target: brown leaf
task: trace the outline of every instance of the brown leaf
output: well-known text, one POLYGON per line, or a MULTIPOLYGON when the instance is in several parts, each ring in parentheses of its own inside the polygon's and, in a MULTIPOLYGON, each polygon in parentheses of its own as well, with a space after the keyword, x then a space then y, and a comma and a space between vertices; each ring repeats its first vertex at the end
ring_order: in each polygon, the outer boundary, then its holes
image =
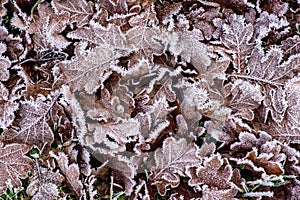
POLYGON ((232 108, 237 110, 238 111, 234 114, 237 116, 245 119, 251 121, 254 119, 254 110, 258 108, 260 106, 261 102, 264 98, 262 94, 261 87, 257 84, 252 84, 246 81, 244 81, 239 79, 234 81, 234 83, 229 83, 231 84, 226 85, 226 89, 229 90, 228 93, 230 96, 228 105, 232 108))
POLYGON ((268 175, 275 174, 275 175, 279 175, 284 173, 284 171, 282 167, 279 163, 271 161, 268 160, 268 157, 263 155, 259 156, 258 155, 257 150, 253 150, 247 154, 246 158, 250 160, 258 167, 262 167, 268 175))
MULTIPOLYGON (((98 1, 99 6, 102 8, 103 8, 112 14, 126 14, 128 12, 127 1, 125 0, 107 0, 103 1, 98 1)), ((131 0, 130 2, 132 2, 131 0)))
POLYGON ((39 169, 35 169, 33 172, 33 176, 29 178, 29 184, 26 190, 26 193, 31 196, 33 200, 54 200, 58 198, 59 197, 59 193, 58 188, 64 180, 64 178, 60 173, 51 171, 46 168, 40 167, 39 169))
MULTIPOLYGON (((156 16, 156 12, 152 6, 148 6, 141 14, 131 18, 128 23, 134 28, 129 29, 126 33, 126 39, 127 45, 136 50, 135 54, 139 55, 139 59, 144 58, 148 59, 152 64, 153 60, 153 55, 161 55, 165 49, 165 44, 163 44, 164 40, 164 32, 156 24, 157 20, 156 16)), ((133 65, 137 63, 132 63, 133 65)))
POLYGON ((27 173, 32 169, 32 163, 31 159, 28 158, 23 155, 28 152, 30 148, 29 146, 21 144, 17 144, 13 143, 0 148, 0 176, 2 177, 0 180, 0 194, 2 194, 5 190, 6 192, 7 187, 6 183, 10 180, 13 187, 15 188, 19 188, 22 184, 20 178, 23 179, 27 177, 27 173))
POLYGON ((165 1, 164 4, 164 6, 155 8, 157 9, 157 16, 160 21, 163 25, 169 26, 169 28, 173 28, 174 24, 175 26, 174 18, 172 18, 179 14, 180 11, 182 7, 182 3, 172 2, 173 3, 165 1))
POLYGON ((132 50, 128 48, 128 47, 125 40, 125 37, 120 28, 120 27, 113 24, 109 24, 107 27, 103 27, 103 26, 95 22, 91 22, 88 27, 82 27, 75 30, 67 34, 67 37, 74 39, 84 40, 103 48, 103 49, 112 50, 118 51, 121 55, 126 55, 132 50))
POLYGON ((186 177, 185 171, 189 168, 198 165, 200 161, 196 155, 197 147, 192 144, 188 144, 184 138, 177 140, 173 137, 169 137, 164 141, 162 149, 160 148, 155 151, 155 156, 156 166, 152 170, 150 178, 157 185, 158 191, 161 195, 165 194, 168 186, 175 187, 179 185, 180 181, 180 177, 186 177))
POLYGON ((207 185, 211 187, 215 187, 221 190, 227 189, 231 188, 231 185, 230 178, 232 174, 232 169, 230 165, 221 158, 221 155, 214 155, 208 158, 205 158, 203 165, 203 166, 198 167, 195 174, 194 175, 192 170, 190 173, 190 177, 189 184, 191 186, 195 186, 203 184, 207 185))
MULTIPOLYGON (((286 34, 286 33, 289 28, 289 22, 285 19, 287 18, 279 17, 278 15, 264 11, 263 12, 259 14, 261 15, 255 20, 254 27, 254 39, 255 37, 257 41, 264 38, 268 35, 274 34, 273 38, 283 38, 286 34), (271 30, 276 30, 274 31, 271 30)), ((271 40, 267 42, 272 44, 271 40)), ((280 42, 280 40, 276 42, 280 42)), ((285 12, 284 9, 283 12, 285 12)), ((274 44, 276 44, 277 43, 273 43, 274 44)))
POLYGON ((253 44, 250 43, 251 38, 253 34, 253 26, 250 24, 245 24, 245 19, 241 16, 239 16, 235 14, 234 14, 230 16, 229 20, 229 24, 224 24, 223 27, 224 34, 221 36, 221 40, 226 47, 231 51, 234 51, 234 56, 233 63, 234 61, 234 66, 238 71, 245 68, 248 54, 250 54, 253 47, 253 44))
POLYGON ((96 146, 103 145, 104 143, 105 147, 101 148, 103 152, 108 153, 113 153, 125 151, 126 149, 125 145, 128 143, 135 141, 138 139, 140 133, 139 129, 140 123, 136 120, 122 120, 122 122, 120 123, 111 123, 94 125, 94 126, 95 127, 89 126, 89 131, 93 131, 92 127, 93 129, 94 127, 94 134, 93 132, 94 141, 96 146))
POLYGON ((253 148, 251 147, 259 147, 268 141, 270 141, 272 138, 269 134, 263 131, 259 131, 250 133, 251 132, 249 132, 244 131, 239 133, 239 140, 241 141, 232 144, 229 148, 233 150, 232 151, 237 153, 248 152, 253 148))
POLYGON ((137 173, 135 168, 129 159, 120 155, 116 156, 108 156, 107 159, 108 157, 110 167, 113 169, 111 173, 112 173, 113 179, 118 183, 123 183, 125 192, 125 194, 129 195, 133 192, 133 188, 136 184, 134 177, 137 173))
POLYGON ((284 52, 285 55, 289 56, 293 55, 298 54, 300 53, 300 37, 299 35, 295 35, 292 37, 290 37, 285 40, 284 40, 280 43, 282 43, 282 48, 284 52))
POLYGON ((3 20, 3 16, 5 16, 7 12, 7 10, 5 6, 4 6, 7 2, 8 4, 8 0, 3 0, 1 1, 0 12, 0 24, 2 24, 3 20))
POLYGON ((299 99, 300 93, 299 94, 300 89, 299 78, 295 77, 286 83, 285 88, 287 107, 283 120, 279 126, 277 122, 271 121, 268 125, 264 125, 260 126, 267 131, 273 136, 280 139, 281 140, 285 141, 289 140, 293 138, 295 139, 299 139, 300 135, 299 126, 300 128, 299 119, 299 107, 300 103, 299 99))
POLYGON ((18 103, 13 102, 13 99, 15 98, 11 98, 9 95, 9 91, 5 86, 5 85, 0 82, 0 112, 0 128, 4 130, 6 130, 12 123, 15 118, 15 116, 14 112, 18 109, 19 105, 18 103))
POLYGON ((0 81, 7 81, 9 78, 9 73, 8 68, 9 68, 11 64, 10 60, 0 55, 0 81))
MULTIPOLYGON (((0 42, 1 40, 0 47, 0 54, 3 54, 5 51, 5 55, 9 57, 10 62, 20 60, 20 57, 24 58, 26 56, 27 52, 24 48, 22 44, 23 39, 19 36, 13 36, 13 34, 9 34, 8 30, 3 26, 0 26, 0 42)), ((4 67, 8 64, 5 63, 8 61, 3 61, 4 67)), ((1 69, 2 67, 0 69, 1 74, 3 69, 1 69)), ((0 77, 2 76, 0 73, 0 77)), ((1 59, 1 55, 0 57, 1 59)))
POLYGON ((275 15, 280 17, 284 15, 288 10, 288 4, 287 2, 283 2, 280 0, 265 0, 267 1, 258 2, 258 6, 263 10, 268 12, 271 13, 275 14, 275 15))
POLYGON ((81 27, 87 24, 92 16, 94 12, 93 11, 94 3, 91 1, 86 2, 85 0, 79 0, 81 1, 73 0, 69 1, 59 0, 55 0, 51 2, 56 14, 61 15, 65 14, 63 13, 65 12, 69 13, 69 20, 68 24, 74 23, 75 22, 77 27, 81 27))
MULTIPOLYGON (((11 125, 15 118, 15 116, 14 112, 18 109, 19 105, 18 103, 13 103, 15 102, 7 101, 9 102, 4 102, 0 104, 0 128, 4 129, 5 130, 11 125)), ((0 101, 1 103, 1 99, 0 101)))
POLYGON ((81 90, 84 88, 90 94, 94 92, 101 86, 103 87, 103 82, 112 74, 110 66, 115 64, 118 58, 122 56, 126 55, 132 50, 122 46, 124 43, 124 38, 120 30, 117 26, 110 26, 105 28, 93 22, 89 28, 85 27, 81 28, 74 32, 72 32, 67 36, 79 39, 90 41, 98 45, 94 48, 85 50, 86 46, 82 42, 76 47, 75 52, 76 57, 73 57, 71 61, 64 61, 56 65, 62 70, 62 74, 65 78, 64 82, 72 86, 72 91, 81 90))
POLYGON ((298 55, 291 56, 289 59, 281 64, 282 55, 282 51, 279 47, 274 46, 265 54, 260 47, 255 47, 250 57, 246 68, 244 71, 235 73, 230 76, 234 77, 241 78, 249 81, 259 83, 262 87, 262 92, 264 96, 263 107, 264 120, 266 121, 268 113, 270 112, 273 119, 278 123, 282 122, 287 106, 287 103, 284 97, 285 93, 283 87, 286 81, 294 76, 299 70, 300 56, 298 55))
POLYGON ((65 28, 68 22, 69 18, 68 14, 64 12, 62 15, 55 14, 49 3, 45 2, 38 5, 38 16, 33 17, 36 19, 29 25, 28 32, 33 35, 34 47, 36 51, 48 49, 64 49, 71 43, 65 39, 61 34, 61 33, 65 28))
POLYGON ((64 175, 68 184, 69 184, 71 188, 78 198, 80 199, 82 195, 83 190, 83 186, 81 180, 79 180, 80 172, 78 165, 79 164, 73 163, 74 164, 69 164, 68 156, 64 153, 63 152, 59 152, 58 155, 56 155, 52 152, 50 152, 50 155, 55 158, 58 164, 59 168, 64 175))
POLYGON ((184 61, 193 65, 195 69, 199 72, 205 71, 210 64, 211 64, 211 60, 207 54, 206 47, 203 43, 199 42, 198 36, 193 34, 191 34, 187 31, 183 32, 178 32, 178 40, 175 42, 173 41, 170 46, 170 51, 176 56, 181 56, 184 61), (188 47, 193 46, 193 49, 188 47))
POLYGON ((76 58, 74 58, 70 61, 64 61, 56 65, 62 70, 62 74, 65 78, 64 82, 71 86, 72 91, 81 90, 85 89, 88 93, 92 93, 96 91, 103 83, 106 80, 110 73, 109 66, 109 62, 113 61, 114 55, 113 51, 98 47, 100 48, 96 48, 90 51, 80 53, 76 58))
POLYGON ((217 39, 219 39, 221 33, 221 29, 220 28, 215 26, 214 24, 214 20, 220 19, 224 16, 222 15, 220 7, 216 7, 218 8, 209 8, 204 10, 203 9, 201 13, 197 14, 197 16, 191 16, 194 24, 194 27, 202 31, 203 34, 206 40, 211 40, 212 38, 217 39))
POLYGON ((20 117, 15 119, 14 126, 20 130, 16 130, 11 128, 7 130, 2 134, 1 138, 4 143, 10 143, 14 142, 17 143, 26 144, 30 146, 37 146, 40 150, 44 148, 48 149, 53 141, 53 135, 52 131, 47 122, 47 115, 54 105, 57 99, 47 99, 41 96, 35 101, 33 100, 26 101, 22 101, 20 104, 18 113, 20 117))
POLYGON ((233 198, 236 196, 237 192, 238 191, 233 188, 229 189, 221 189, 221 190, 215 187, 210 187, 206 185, 203 186, 202 196, 202 200, 221 200, 219 199, 226 200, 237 200, 237 198, 233 198))

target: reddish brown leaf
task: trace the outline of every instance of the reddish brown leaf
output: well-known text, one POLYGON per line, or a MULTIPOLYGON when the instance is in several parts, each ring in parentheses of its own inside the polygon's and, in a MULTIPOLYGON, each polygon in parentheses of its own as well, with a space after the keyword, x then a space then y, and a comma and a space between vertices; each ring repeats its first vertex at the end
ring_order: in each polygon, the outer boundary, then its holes
POLYGON ((246 158, 250 160, 258 167, 262 167, 266 172, 269 175, 273 174, 278 175, 282 174, 284 171, 282 167, 279 163, 271 161, 268 160, 268 157, 261 155, 263 156, 258 156, 257 153, 258 152, 254 150, 248 153, 246 158))

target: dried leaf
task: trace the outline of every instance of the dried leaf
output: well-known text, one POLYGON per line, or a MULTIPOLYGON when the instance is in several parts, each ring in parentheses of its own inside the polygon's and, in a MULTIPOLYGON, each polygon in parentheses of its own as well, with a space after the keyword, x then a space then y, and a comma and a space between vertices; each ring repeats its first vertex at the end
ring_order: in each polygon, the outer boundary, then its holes
POLYGON ((164 2, 164 6, 160 7, 157 7, 157 16, 159 20, 160 20, 163 25, 168 26, 169 26, 168 28, 169 30, 173 28, 175 24, 175 21, 173 17, 175 17, 180 11, 182 7, 182 5, 181 3, 173 2, 172 3, 168 2, 164 2))
POLYGON ((1 138, 3 142, 8 144, 13 142, 17 143, 26 144, 30 146, 37 146, 40 150, 44 148, 48 149, 53 141, 53 135, 52 131, 47 122, 47 116, 49 112, 53 107, 56 102, 56 99, 47 99, 41 96, 35 101, 34 100, 22 101, 20 104, 18 113, 21 118, 15 119, 14 126, 18 129, 16 130, 11 128, 7 130, 2 134, 1 138))
POLYGON ((203 34, 206 40, 211 40, 212 38, 217 39, 219 39, 221 33, 221 29, 220 28, 215 26, 213 22, 220 19, 224 16, 223 15, 220 11, 220 7, 216 7, 218 8, 209 8, 204 11, 204 10, 195 16, 191 15, 192 19, 194 22, 194 27, 202 31, 203 34))
POLYGON ((240 141, 233 144, 229 147, 231 148, 233 152, 240 152, 238 153, 245 152, 249 152, 254 147, 259 147, 261 146, 268 141, 270 141, 272 138, 269 134, 263 131, 254 132, 250 133, 244 131, 239 133, 239 139, 240 141))
POLYGON ((38 5, 38 16, 35 16, 35 21, 29 25, 28 32, 33 35, 33 39, 35 46, 36 51, 40 50, 51 49, 63 49, 67 47, 71 42, 67 41, 61 33, 65 28, 68 22, 69 18, 68 14, 64 12, 62 15, 55 14, 49 3, 45 2, 38 5))
POLYGON ((299 78, 295 77, 286 83, 285 90, 286 95, 287 107, 282 123, 279 125, 275 122, 270 122, 269 125, 263 125, 262 127, 267 130, 274 136, 281 139, 285 140, 285 141, 290 139, 288 138, 293 138, 297 139, 300 137, 299 126, 300 128, 299 119, 299 103, 300 105, 299 97, 300 93, 299 92, 300 86, 299 82, 299 78))
POLYGON ((259 1, 257 6, 258 6, 262 9, 260 10, 266 11, 280 17, 287 13, 288 7, 288 3, 284 2, 283 2, 280 0, 268 0, 266 1, 259 1))
POLYGON ((205 71, 207 68, 211 63, 211 61, 207 54, 206 47, 204 44, 200 43, 197 37, 198 36, 191 35, 187 32, 184 32, 180 33, 179 31, 179 35, 177 40, 173 41, 170 45, 170 50, 175 56, 179 56, 180 55, 184 60, 184 61, 189 63, 193 65, 195 69, 199 72, 205 71), (193 49, 188 47, 193 46, 193 49))
POLYGON ((105 51, 116 51, 118 52, 114 54, 119 56, 120 57, 128 54, 133 50, 127 47, 129 46, 126 43, 125 37, 123 33, 121 31, 120 27, 112 24, 109 24, 106 28, 101 25, 95 22, 91 22, 88 27, 83 27, 71 32, 67 34, 68 37, 74 39, 78 39, 87 41, 93 44, 95 44, 103 49, 103 53, 105 53, 105 51))
MULTIPOLYGON (((9 102, 4 102, 0 104, 0 128, 4 130, 5 130, 11 125, 15 118, 15 116, 14 112, 19 108, 19 104, 8 101, 9 102)), ((0 101, 1 103, 1 99, 0 101)))
MULTIPOLYGON (((125 0, 107 0, 103 1, 99 1, 99 6, 104 9, 108 11, 113 14, 126 14, 128 12, 127 1, 125 0)), ((131 2, 133 1, 128 1, 131 2)))
POLYGON ((218 154, 219 155, 214 155, 208 158, 205 158, 203 165, 203 166, 198 167, 195 174, 194 175, 192 171, 188 173, 190 177, 189 184, 191 186, 195 186, 204 184, 209 186, 211 187, 215 187, 221 190, 227 189, 231 189, 231 185, 230 178, 232 174, 232 169, 230 165, 222 159, 220 155, 218 154))
POLYGON ((1 1, 0 12, 0 24, 4 23, 3 22, 3 16, 5 16, 7 12, 7 10, 5 6, 4 6, 7 2, 8 4, 8 0, 3 0, 1 1))
POLYGON ((235 82, 227 85, 226 86, 228 90, 228 94, 230 94, 229 106, 232 108, 237 110, 236 116, 243 118, 247 120, 252 121, 254 118, 254 110, 258 108, 264 98, 262 94, 262 90, 260 86, 256 84, 255 85, 248 82, 239 79, 234 81, 235 82))
POLYGON ((59 196, 58 188, 64 180, 64 178, 60 173, 51 171, 46 168, 40 167, 42 168, 36 169, 34 170, 33 175, 29 180, 29 184, 26 190, 26 193, 31 196, 33 200, 54 200, 58 198, 59 196))
POLYGON ((78 198, 80 199, 82 195, 83 190, 83 186, 81 181, 79 180, 80 172, 78 165, 76 163, 70 164, 69 163, 68 157, 65 153, 61 152, 58 153, 58 155, 56 155, 52 152, 50 152, 50 155, 55 158, 58 164, 59 168, 64 175, 68 184, 69 184, 71 188, 78 198))
POLYGON ((258 41, 263 38, 265 37, 273 31, 271 30, 275 30, 277 31, 273 34, 277 34, 279 37, 281 33, 282 34, 284 35, 288 30, 289 22, 284 18, 277 17, 279 16, 277 15, 268 13, 264 11, 265 12, 260 13, 260 17, 256 19, 256 23, 254 25, 254 33, 255 39, 256 37, 258 41), (286 29, 282 31, 285 27, 286 29))
POLYGON ((223 27, 224 34, 221 36, 221 40, 225 46, 229 49, 229 51, 234 52, 233 58, 234 68, 235 68, 239 71, 245 68, 246 66, 247 57, 251 52, 253 45, 250 40, 253 34, 253 26, 250 24, 245 24, 245 19, 241 16, 239 16, 235 14, 234 14, 229 17, 229 24, 224 24, 223 27))
MULTIPOLYGON (((103 143, 106 146, 101 149, 101 153, 102 152, 108 153, 121 152, 126 150, 125 144, 132 142, 137 140, 139 135, 140 134, 139 129, 140 124, 135 120, 122 120, 122 122, 120 123, 112 123, 95 125, 94 134, 93 132, 94 141, 97 147, 103 143)), ((89 130, 92 131, 92 127, 90 125, 89 130)))
POLYGON ((284 113, 287 107, 287 103, 285 99, 285 93, 282 87, 286 81, 286 80, 291 78, 299 70, 300 56, 292 56, 286 61, 281 64, 282 52, 278 47, 274 47, 269 50, 265 55, 257 46, 253 51, 250 58, 245 71, 238 75, 232 75, 232 76, 240 78, 259 83, 263 89, 263 94, 265 98, 263 102, 264 106, 265 106, 263 112, 265 114, 264 119, 265 121, 269 112, 270 112, 273 119, 277 122, 282 122, 284 113))
POLYGON ((96 91, 103 83, 107 79, 110 74, 109 63, 113 61, 115 57, 114 52, 104 48, 96 47, 97 48, 81 53, 75 58, 70 61, 63 61, 56 66, 62 70, 62 74, 65 78, 65 83, 69 84, 73 91, 80 90, 84 89, 90 94, 96 91))
POLYGON ((293 55, 298 54, 300 53, 300 37, 299 35, 295 35, 292 37, 290 37, 283 41, 282 42, 282 48, 284 52, 285 55, 289 56, 293 55))
POLYGON ((155 156, 156 166, 152 169, 152 173, 150 177, 154 182, 157 185, 158 191, 161 195, 165 194, 168 186, 175 187, 179 185, 180 181, 180 177, 186 177, 185 171, 189 168, 195 166, 199 164, 199 159, 196 155, 197 147, 191 143, 192 144, 188 144, 184 138, 177 140, 171 136, 164 141, 162 149, 157 149, 155 152, 155 156))
MULTIPOLYGON (((5 51, 5 55, 10 59, 9 64, 11 64, 10 62, 16 61, 20 61, 22 59, 26 56, 27 52, 23 46, 22 43, 23 39, 19 36, 13 36, 11 33, 10 35, 8 31, 4 26, 0 26, 0 42, 1 40, 0 47, 0 51, 2 55, 5 51)), ((7 68, 10 66, 7 66, 7 61, 3 61, 4 67, 8 67, 7 68)), ((1 66, 0 71, 1 73, 3 69, 1 69, 2 67, 1 66)), ((1 59, 3 57, 1 56, 0 56, 1 59)), ((0 77, 2 76, 0 73, 0 77)))
POLYGON ((129 159, 120 155, 116 156, 113 156, 115 157, 109 156, 107 157, 109 162, 109 164, 112 168, 112 176, 114 176, 114 180, 118 182, 122 182, 124 185, 125 193, 126 195, 130 195, 133 191, 133 188, 136 184, 134 177, 137 173, 135 168, 129 159))
POLYGON ((9 73, 8 68, 10 67, 11 63, 9 59, 4 57, 0 55, 0 81, 7 81, 9 78, 9 73))
POLYGON ((31 159, 28 158, 23 155, 28 152, 30 148, 29 146, 21 144, 17 144, 13 143, 11 144, 10 144, 0 148, 0 176, 2 177, 0 181, 0 194, 2 194, 7 188, 7 182, 10 180, 13 187, 15 188, 19 188, 22 184, 20 178, 23 179, 27 177, 27 173, 32 169, 32 163, 31 159))
POLYGON ((284 172, 283 166, 278 162, 270 161, 267 154, 266 155, 262 155, 264 154, 258 156, 257 150, 255 149, 247 154, 246 158, 250 160, 258 167, 262 167, 268 175, 274 174, 277 175, 283 174, 284 172))
POLYGON ((19 105, 18 103, 13 102, 13 97, 11 100, 9 95, 9 91, 5 86, 5 85, 0 82, 0 103, 1 101, 0 108, 1 112, 0 113, 0 129, 6 130, 12 123, 15 118, 15 116, 14 112, 18 109, 19 105))
POLYGON ((225 189, 219 190, 218 188, 214 187, 210 187, 206 185, 205 184, 202 188, 203 192, 202 197, 203 200, 221 200, 219 199, 228 200, 237 200, 237 198, 233 198, 236 196, 237 192, 238 191, 232 188, 230 189, 225 189))
POLYGON ((156 17, 154 7, 148 6, 146 10, 142 13, 130 19, 129 24, 134 27, 130 29, 126 32, 126 40, 128 45, 137 50, 137 55, 141 58, 145 58, 152 62, 153 60, 153 54, 158 55, 162 54, 166 47, 163 43, 162 38, 164 34, 159 27, 155 25, 157 20, 156 17))
POLYGON ((72 1, 55 0, 51 2, 56 14, 61 15, 65 12, 69 13, 69 21, 68 23, 70 24, 75 22, 77 27, 81 27, 87 24, 94 13, 93 10, 94 3, 91 1, 86 2, 85 0, 77 1, 74 0, 72 1))

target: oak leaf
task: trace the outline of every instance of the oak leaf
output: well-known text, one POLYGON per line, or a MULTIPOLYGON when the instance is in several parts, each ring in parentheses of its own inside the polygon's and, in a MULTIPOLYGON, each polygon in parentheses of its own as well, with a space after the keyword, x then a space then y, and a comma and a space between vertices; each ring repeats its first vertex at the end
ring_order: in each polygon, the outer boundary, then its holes
POLYGON ((12 123, 15 117, 15 116, 14 112, 18 109, 19 105, 18 103, 13 102, 13 98, 12 100, 9 95, 9 91, 5 86, 5 85, 0 82, 0 103, 1 101, 0 108, 1 112, 0 113, 0 128, 4 130, 6 130, 12 123))
POLYGON ((199 165, 200 159, 196 155, 197 147, 193 144, 188 144, 186 140, 182 138, 178 140, 172 137, 165 139, 162 149, 161 147, 155 151, 155 157, 156 165, 153 169, 150 178, 155 182, 153 183, 157 185, 158 191, 161 195, 165 194, 168 186, 175 187, 179 185, 180 181, 180 177, 186 177, 186 170, 191 167, 199 165))
POLYGON ((226 89, 229 90, 230 97, 229 100, 229 106, 232 108, 237 110, 236 114, 235 115, 245 119, 251 121, 254 119, 254 110, 258 108, 264 98, 262 94, 262 90, 260 85, 256 84, 252 84, 246 81, 244 81, 239 79, 234 81, 235 82, 227 85, 226 84, 226 89))
POLYGON ((261 167, 265 170, 266 174, 270 175, 272 174, 279 175, 284 173, 284 170, 282 165, 278 162, 272 161, 267 154, 264 154, 258 155, 257 149, 254 149, 254 150, 248 153, 246 157, 246 159, 248 159, 252 161, 258 168, 261 167))
POLYGON ((214 155, 208 158, 204 158, 203 166, 198 167, 195 174, 194 175, 192 171, 189 176, 190 176, 189 185, 192 186, 200 185, 204 184, 209 186, 211 187, 215 187, 221 190, 228 189, 230 189, 232 185, 231 181, 230 183, 230 178, 232 174, 232 169, 230 165, 221 158, 221 155, 217 154, 219 155, 214 155))
POLYGON ((244 152, 248 152, 253 149, 251 148, 254 147, 259 147, 261 146, 268 141, 269 141, 273 138, 269 134, 263 131, 252 132, 252 133, 245 131, 243 131, 239 133, 239 137, 238 135, 240 141, 238 142, 233 143, 230 147, 230 150, 231 148, 233 152, 240 152, 238 153, 244 152))
POLYGON ((91 21, 88 27, 82 27, 75 30, 67 34, 67 38, 68 37, 72 39, 79 39, 85 41, 87 41, 100 47, 103 49, 103 53, 105 53, 105 51, 117 51, 116 55, 120 56, 119 57, 127 55, 133 50, 127 46, 129 45, 126 43, 125 36, 122 32, 119 26, 112 24, 107 25, 107 27, 103 27, 101 24, 91 21))
POLYGON ((238 71, 246 67, 247 56, 250 54, 253 47, 253 45, 251 42, 251 38, 253 34, 253 25, 245 23, 245 19, 241 16, 239 16, 235 14, 234 14, 229 17, 229 24, 224 24, 223 27, 224 34, 221 36, 221 40, 225 46, 229 49, 229 51, 234 53, 233 57, 234 69, 235 67, 238 71))
POLYGON ((281 124, 276 123, 276 122, 272 121, 267 125, 262 125, 261 127, 265 129, 273 136, 280 139, 285 141, 289 140, 293 138, 295 139, 299 139, 300 135, 300 130, 299 117, 298 112, 299 114, 299 107, 300 103, 299 98, 300 94, 299 92, 300 86, 298 77, 295 77, 287 82, 285 85, 285 97, 287 104, 287 108, 281 124))
POLYGON ((99 47, 97 47, 94 49, 79 53, 76 57, 69 61, 64 61, 56 65, 61 69, 61 72, 65 79, 64 82, 70 86, 72 91, 82 91, 83 89, 90 94, 94 92, 101 86, 103 86, 103 83, 108 77, 111 73, 109 66, 110 62, 114 61, 114 51, 99 47))
POLYGON ((300 57, 299 55, 292 56, 286 61, 282 63, 281 61, 282 57, 282 50, 274 45, 266 54, 258 47, 254 48, 247 64, 246 68, 241 72, 234 73, 230 76, 243 79, 248 81, 255 82, 262 86, 262 93, 264 96, 263 106, 264 119, 266 121, 268 113, 270 112, 272 117, 276 122, 280 123, 283 119, 284 112, 286 111, 287 106, 287 102, 285 99, 285 92, 283 89, 285 82, 291 78, 299 71, 300 57))
MULTIPOLYGON (((94 138, 94 142, 97 143, 97 146, 102 143, 106 146, 105 147, 100 149, 104 152, 107 153, 121 152, 126 150, 125 144, 135 141, 138 139, 140 133, 139 129, 140 123, 136 120, 122 120, 122 122, 120 123, 111 123, 95 125, 94 130, 93 136, 94 138)), ((90 125, 89 128, 92 132, 92 125, 90 125)))
MULTIPOLYGON (((113 14, 125 14, 129 11, 128 10, 127 2, 126 0, 107 0, 105 1, 99 1, 98 3, 100 7, 104 9, 113 14)), ((129 1, 128 3, 130 3, 133 1, 129 1)))

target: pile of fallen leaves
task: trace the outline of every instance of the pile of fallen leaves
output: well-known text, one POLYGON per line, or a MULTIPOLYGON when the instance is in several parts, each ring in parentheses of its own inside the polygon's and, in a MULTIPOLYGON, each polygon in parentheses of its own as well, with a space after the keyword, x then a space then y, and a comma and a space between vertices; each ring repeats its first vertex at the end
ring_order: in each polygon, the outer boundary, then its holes
POLYGON ((165 0, 161 1, 131 0, 2 0, 0 10, 0 192, 1 199, 138 199, 142 200, 163 199, 201 199, 205 200, 218 199, 300 199, 300 30, 300 1, 294 0, 165 0))

